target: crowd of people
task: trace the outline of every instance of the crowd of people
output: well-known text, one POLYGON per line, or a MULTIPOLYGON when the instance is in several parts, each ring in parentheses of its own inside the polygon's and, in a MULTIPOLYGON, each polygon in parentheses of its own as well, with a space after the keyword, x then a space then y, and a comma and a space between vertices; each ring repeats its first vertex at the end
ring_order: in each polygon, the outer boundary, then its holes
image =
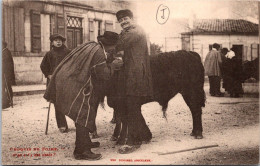
POLYGON ((211 96, 219 97, 223 97, 225 93, 222 93, 220 89, 221 87, 221 80, 222 78, 223 82, 222 86, 225 90, 230 96, 231 97, 240 97, 243 93, 242 82, 243 84, 243 74, 242 61, 239 57, 237 53, 235 53, 233 48, 229 49, 225 48, 220 49, 220 45, 216 43, 214 43, 212 49, 207 55, 204 63, 205 73, 208 77, 209 79, 209 83, 210 87, 209 92, 211 96))

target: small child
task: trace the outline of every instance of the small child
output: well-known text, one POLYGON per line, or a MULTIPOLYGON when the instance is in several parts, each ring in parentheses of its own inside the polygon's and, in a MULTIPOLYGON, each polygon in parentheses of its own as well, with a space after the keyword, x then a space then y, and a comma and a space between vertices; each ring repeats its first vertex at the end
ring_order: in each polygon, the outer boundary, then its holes
MULTIPOLYGON (((43 73, 47 79, 47 86, 51 78, 52 74, 61 61, 70 53, 70 51, 64 44, 64 42, 67 40, 62 35, 58 34, 54 34, 50 36, 51 46, 52 44, 52 49, 48 52, 47 52, 42 61, 40 67, 43 73)), ((68 132, 68 127, 66 119, 64 115, 55 107, 55 103, 54 103, 56 119, 59 130, 62 133, 68 132)))

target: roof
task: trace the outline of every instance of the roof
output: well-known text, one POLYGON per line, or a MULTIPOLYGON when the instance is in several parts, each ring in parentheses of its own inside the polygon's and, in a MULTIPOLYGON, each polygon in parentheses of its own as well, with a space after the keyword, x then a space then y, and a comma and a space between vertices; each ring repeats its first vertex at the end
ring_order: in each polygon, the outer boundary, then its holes
POLYGON ((197 34, 235 34, 254 35, 258 35, 258 24, 253 23, 245 20, 239 19, 238 20, 234 19, 196 19, 194 22, 194 28, 189 31, 190 32, 182 33, 183 34, 192 34, 190 33, 197 34))

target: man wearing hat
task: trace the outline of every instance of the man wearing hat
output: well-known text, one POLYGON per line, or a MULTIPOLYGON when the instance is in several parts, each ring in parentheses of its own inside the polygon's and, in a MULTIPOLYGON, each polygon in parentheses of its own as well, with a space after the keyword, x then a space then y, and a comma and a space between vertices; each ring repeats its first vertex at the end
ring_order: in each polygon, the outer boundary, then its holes
MULTIPOLYGON (((54 34, 50 36, 51 45, 52 47, 50 51, 46 53, 41 63, 40 67, 42 71, 42 72, 47 79, 47 86, 55 69, 63 59, 64 59, 66 55, 70 53, 70 51, 64 44, 64 42, 67 40, 62 35, 58 34, 54 34)), ((68 132, 68 127, 66 119, 64 115, 59 111, 54 103, 55 110, 55 114, 58 128, 61 133, 64 133, 68 132)))
MULTIPOLYGON (((97 160, 101 158, 102 154, 96 154, 91 151, 91 148, 96 148, 100 146, 100 142, 92 142, 88 133, 96 131, 95 121, 99 102, 104 91, 96 91, 98 85, 97 80, 109 80, 113 73, 115 68, 119 68, 123 65, 119 60, 115 60, 109 63, 107 61, 109 54, 115 49, 115 45, 118 39, 118 34, 107 30, 104 35, 98 36, 98 42, 91 41, 83 44, 75 48, 60 64, 56 69, 53 74, 48 87, 43 97, 48 101, 55 101, 57 106, 63 114, 71 118, 75 122, 76 130, 76 136, 75 147, 73 155, 78 160, 97 160), (64 91, 64 89, 71 89, 68 91, 64 91)), ((98 81, 102 83, 104 81, 98 81)))
POLYGON ((119 149, 119 153, 130 153, 139 148, 143 141, 148 142, 152 139, 152 134, 149 129, 141 112, 141 107, 146 101, 151 99, 153 95, 152 84, 152 78, 150 68, 150 59, 148 53, 148 49, 146 35, 143 29, 139 26, 135 24, 133 18, 133 14, 130 10, 126 9, 127 10, 121 10, 116 13, 116 17, 120 24, 123 29, 120 35, 116 48, 116 52, 124 52, 123 58, 124 66, 123 68, 125 76, 125 99, 126 103, 125 107, 127 119, 128 131, 128 138, 125 146, 123 146, 119 149))

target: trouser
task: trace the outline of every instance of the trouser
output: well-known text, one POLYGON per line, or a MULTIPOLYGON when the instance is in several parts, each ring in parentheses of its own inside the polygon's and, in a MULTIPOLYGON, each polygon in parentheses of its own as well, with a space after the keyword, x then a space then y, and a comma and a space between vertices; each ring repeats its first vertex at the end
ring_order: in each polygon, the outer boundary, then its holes
POLYGON ((67 130, 68 128, 68 127, 65 115, 61 112, 56 109, 57 108, 55 104, 54 103, 55 111, 55 115, 58 128, 65 127, 67 130))
POLYGON ((127 115, 128 135, 127 144, 129 145, 140 144, 141 141, 148 141, 152 139, 152 134, 150 131, 150 130, 146 124, 145 120, 141 112, 142 100, 143 99, 142 97, 134 96, 127 96, 126 99, 127 115))
POLYGON ((208 76, 209 78, 210 89, 209 90, 211 95, 215 95, 221 93, 220 90, 220 84, 221 80, 220 76, 208 76))
POLYGON ((76 127, 76 135, 75 148, 74 153, 80 154, 84 152, 85 151, 90 151, 91 147, 91 142, 92 144, 89 134, 89 129, 87 129, 87 128, 80 125, 76 123, 75 125, 76 127))
POLYGON ((127 133, 127 113, 126 100, 122 97, 123 98, 117 99, 117 101, 113 108, 114 108, 114 112, 116 119, 116 127, 115 127, 113 135, 114 137, 118 137, 120 134, 120 138, 122 136, 124 139, 127 133))

